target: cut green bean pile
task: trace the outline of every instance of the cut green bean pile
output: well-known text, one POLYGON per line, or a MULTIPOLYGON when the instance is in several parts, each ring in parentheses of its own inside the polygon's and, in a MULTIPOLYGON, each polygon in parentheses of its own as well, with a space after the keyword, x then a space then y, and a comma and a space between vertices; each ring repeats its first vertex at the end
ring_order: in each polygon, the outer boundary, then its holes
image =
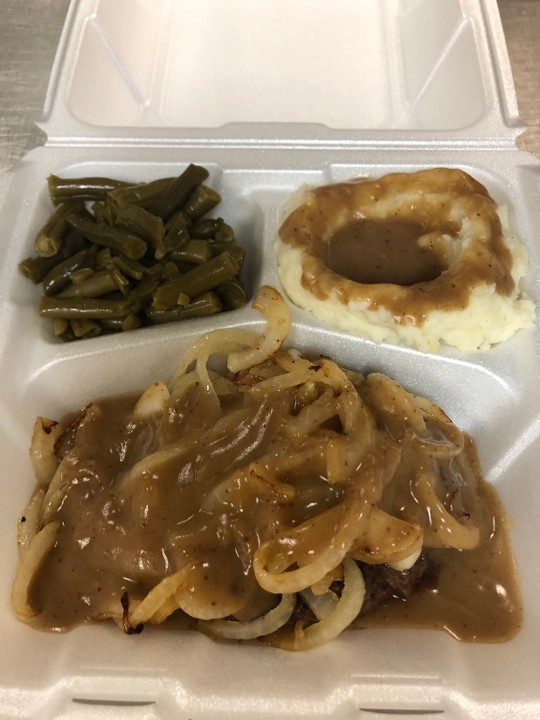
POLYGON ((205 183, 209 172, 203 167, 191 164, 177 177, 136 184, 100 177, 66 179, 51 175, 48 179, 49 194, 55 209, 36 236, 34 244, 35 255, 19 263, 19 271, 37 285, 42 283, 43 293, 39 305, 39 315, 51 319, 54 335, 66 341, 191 318, 212 315, 225 310, 237 309, 246 303, 246 295, 239 279, 245 252, 236 241, 233 229, 219 217, 206 217, 221 201, 220 195, 205 183))

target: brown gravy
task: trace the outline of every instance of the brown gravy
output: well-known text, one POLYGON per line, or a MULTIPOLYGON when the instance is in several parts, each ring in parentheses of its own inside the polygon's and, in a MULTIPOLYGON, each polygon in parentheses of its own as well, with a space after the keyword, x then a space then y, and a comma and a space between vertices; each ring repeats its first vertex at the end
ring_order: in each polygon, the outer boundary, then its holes
POLYGON ((328 244, 327 266, 336 273, 355 282, 364 284, 389 283, 405 286, 436 279, 447 267, 443 250, 438 252, 433 243, 421 245, 417 242, 425 233, 425 228, 420 224, 399 220, 379 221, 364 218, 350 223, 339 229, 330 237, 328 244))
POLYGON ((389 627, 438 629, 445 630, 458 639, 471 642, 495 642, 507 640, 519 631, 521 619, 513 562, 505 547, 504 515, 493 489, 483 482, 481 488, 485 504, 483 511, 482 540, 480 545, 473 550, 463 551, 447 548, 442 549, 428 548, 425 553, 434 570, 433 575, 427 577, 407 600, 395 598, 381 604, 372 613, 360 617, 355 623, 355 627, 389 627), (493 516, 489 510, 490 505, 497 510, 493 516))
MULTIPOLYGON (((282 528, 300 523, 339 501, 341 489, 316 473, 294 478, 296 497, 293 503, 258 496, 240 483, 232 489, 244 512, 233 511, 224 494, 215 513, 200 505, 231 469, 280 445, 283 419, 294 405, 293 391, 284 391, 270 403, 256 401, 246 408, 234 429, 201 448, 200 437, 215 418, 207 409, 202 394, 195 390, 174 406, 159 425, 136 423, 130 417, 135 398, 126 396, 94 402, 88 407, 76 431, 77 454, 66 463, 63 479, 68 491, 57 513, 60 529, 57 543, 48 555, 29 590, 30 604, 40 612, 31 622, 40 629, 65 630, 83 622, 118 615, 123 597, 141 598, 164 577, 186 562, 194 566, 193 600, 200 604, 229 607, 231 613, 249 598, 253 617, 267 611, 267 600, 254 579, 250 560, 256 547, 282 528), (146 454, 183 437, 188 440, 181 461, 169 461, 139 476, 136 484, 122 482, 126 472, 146 454)), ((398 626, 444 628, 462 640, 498 641, 508 639, 518 630, 520 621, 519 597, 500 507, 492 490, 479 480, 479 513, 474 521, 481 523, 483 543, 476 551, 428 550, 438 570, 436 584, 422 589, 409 600, 390 602, 357 622, 360 627, 398 626)))
POLYGON ((385 307, 398 322, 422 326, 432 310, 459 311, 467 307, 472 289, 482 285, 494 285, 497 293, 506 297, 513 292, 512 256, 505 243, 496 205, 484 186, 462 171, 445 168, 436 168, 415 173, 392 173, 378 180, 356 180, 319 187, 311 190, 305 202, 287 217, 279 231, 280 241, 302 250, 302 287, 321 301, 333 294, 344 305, 354 302, 368 303, 369 310, 385 307), (471 241, 462 245, 458 254, 453 246, 464 221, 470 224, 471 241), (426 234, 420 245, 417 241, 420 228, 426 234))

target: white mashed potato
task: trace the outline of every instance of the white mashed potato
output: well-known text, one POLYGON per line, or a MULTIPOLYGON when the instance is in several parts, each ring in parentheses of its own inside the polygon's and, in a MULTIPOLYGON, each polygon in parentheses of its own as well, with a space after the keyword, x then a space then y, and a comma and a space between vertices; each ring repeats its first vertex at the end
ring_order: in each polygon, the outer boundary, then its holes
MULTIPOLYGON (((418 310, 407 313, 407 303, 415 288, 430 290, 430 281, 404 288, 396 286, 396 297, 400 298, 400 312, 396 313, 396 305, 388 304, 376 294, 381 290, 387 293, 392 290, 392 285, 358 283, 330 272, 321 257, 309 258, 311 265, 305 264, 311 248, 306 238, 316 225, 310 224, 316 199, 312 190, 305 190, 293 199, 296 210, 288 203, 286 219, 276 243, 279 279, 291 301, 335 328, 377 342, 402 343, 426 352, 437 352, 442 344, 453 346, 463 351, 483 350, 509 339, 519 330, 532 326, 535 314, 535 304, 519 289, 528 269, 527 250, 509 230, 506 209, 495 205, 486 193, 500 222, 501 241, 509 251, 511 259, 508 263, 507 292, 499 292, 495 282, 483 281, 470 283, 467 302, 454 309, 432 304, 420 314, 418 310), (311 215, 302 226, 304 216, 299 215, 292 226, 290 220, 297 213, 302 213, 307 206, 311 215), (290 241, 291 232, 304 235, 301 241, 290 241)), ((479 226, 475 215, 472 220, 468 217, 458 217, 460 228, 456 233, 440 232, 437 241, 444 250, 447 266, 435 282, 459 280, 460 258, 472 253, 479 234, 485 233, 486 224, 479 226)), ((423 172, 431 184, 435 176, 435 184, 442 180, 460 183, 463 178, 453 176, 458 173, 473 184, 475 192, 481 186, 464 173, 441 169, 414 173, 415 179, 423 172)), ((389 207, 382 210, 385 198, 381 190, 380 202, 356 212, 356 218, 379 212, 386 217, 389 207)), ((390 179, 384 192, 398 179, 402 183, 405 173, 384 176, 390 179)), ((372 184, 366 181, 357 181, 352 193, 358 193, 358 186, 372 184)), ((456 211, 452 208, 445 216, 455 222, 456 211)), ((341 211, 336 225, 341 226, 346 222, 341 211)), ((491 262, 493 257, 488 253, 483 262, 491 262)))

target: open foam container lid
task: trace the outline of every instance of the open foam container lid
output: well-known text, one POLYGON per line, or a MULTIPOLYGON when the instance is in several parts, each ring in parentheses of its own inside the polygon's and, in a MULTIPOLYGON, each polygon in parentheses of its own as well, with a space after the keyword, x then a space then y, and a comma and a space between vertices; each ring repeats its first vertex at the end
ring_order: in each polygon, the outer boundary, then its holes
MULTIPOLYGON (((347 366, 385 371, 410 389, 435 400, 476 441, 486 478, 495 485, 511 521, 511 540, 522 591, 525 624, 515 639, 500 645, 463 644, 438 631, 372 630, 345 633, 327 646, 299 655, 262 647, 218 644, 197 633, 147 632, 132 638, 105 624, 81 627, 65 635, 38 633, 15 620, 8 599, 16 566, 15 525, 34 485, 27 450, 34 418, 40 414, 56 417, 99 395, 143 388, 149 381, 168 378, 182 349, 216 321, 198 320, 64 345, 56 343, 35 311, 38 290, 18 276, 17 263, 32 252, 33 236, 50 211, 45 179, 49 173, 68 176, 101 175, 141 181, 171 175, 192 161, 209 167, 211 184, 223 195, 219 213, 228 218, 248 253, 244 279, 250 297, 263 282, 279 286, 273 248, 281 206, 299 186, 433 166, 460 166, 485 184, 496 199, 508 206, 510 223, 529 251, 530 270, 527 291, 539 303, 540 163, 514 147, 521 126, 496 0, 333 0, 332 4, 301 0, 73 0, 56 56, 42 123, 47 143, 28 154, 10 176, 1 215, 3 227, 11 229, 0 249, 0 451, 4 466, 0 542, 5 551, 0 574, 0 620, 3 648, 0 660, 0 718, 190 718, 194 720, 324 717, 345 719, 381 717, 486 718, 537 718, 540 712, 540 604, 539 551, 540 497, 536 475, 539 458, 540 339, 537 326, 492 350, 471 355, 445 350, 438 357, 391 345, 380 346, 336 332, 294 307, 291 344, 303 350, 329 354, 347 366)), ((262 327, 248 306, 220 317, 221 325, 262 327)))
POLYGON ((508 58, 495 2, 488 1, 450 0, 435 3, 424 0, 339 0, 314 7, 310 0, 278 0, 268 3, 239 0, 227 4, 216 0, 83 0, 72 5, 57 56, 43 126, 51 143, 164 141, 178 143, 307 144, 335 143, 442 142, 483 144, 513 142, 519 121, 508 58))

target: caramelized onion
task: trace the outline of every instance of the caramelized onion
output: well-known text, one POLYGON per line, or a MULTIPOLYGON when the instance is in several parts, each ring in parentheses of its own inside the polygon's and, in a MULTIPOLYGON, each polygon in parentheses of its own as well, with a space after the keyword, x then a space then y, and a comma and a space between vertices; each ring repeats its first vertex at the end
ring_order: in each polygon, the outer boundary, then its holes
POLYGON ((58 523, 52 522, 43 527, 33 538, 18 568, 12 588, 11 601, 16 614, 22 617, 30 617, 39 613, 39 609, 32 607, 28 600, 28 588, 37 570, 53 546, 58 532, 58 523))
POLYGON ((199 626, 203 631, 220 638, 235 640, 249 640, 265 636, 276 631, 285 625, 289 620, 295 607, 296 599, 295 594, 283 594, 278 605, 264 615, 249 622, 240 622, 233 620, 222 620, 200 621, 199 626))
POLYGON ((295 651, 309 650, 324 644, 336 637, 353 622, 361 610, 365 594, 365 584, 361 570, 352 558, 345 558, 343 563, 344 583, 341 597, 333 610, 321 620, 305 628, 300 623, 295 626, 292 636, 281 638, 272 639, 271 643, 279 648, 295 651))
POLYGON ((469 520, 462 524, 447 511, 442 502, 437 496, 435 489, 435 470, 427 464, 417 472, 413 482, 414 490, 423 506, 429 510, 433 533, 439 541, 435 544, 463 550, 469 550, 474 548, 478 545, 480 538, 479 528, 469 520))
POLYGON ((387 513, 378 508, 373 508, 368 521, 364 526, 363 533, 358 535, 350 551, 352 557, 371 564, 396 563, 404 561, 415 553, 417 558, 421 551, 423 542, 423 530, 418 524, 402 520, 387 513))
MULTIPOLYGON (((307 359, 298 352, 279 349, 290 322, 283 299, 272 289, 263 288, 253 304, 265 315, 266 325, 262 338, 242 330, 210 332, 183 356, 171 385, 155 382, 141 396, 97 400, 57 425, 52 421, 37 422, 32 456, 37 465, 37 488, 17 526, 21 561, 13 589, 13 605, 19 617, 30 624, 63 629, 83 621, 113 619, 129 634, 175 615, 174 622, 198 628, 215 637, 247 639, 260 638, 289 650, 309 649, 333 638, 353 621, 362 607, 365 589, 358 562, 363 562, 370 591, 366 614, 371 615, 373 577, 400 582, 399 572, 411 569, 422 550, 453 557, 480 544, 484 559, 490 548, 484 537, 499 537, 493 509, 488 506, 471 440, 435 405, 408 392, 386 376, 345 371, 328 358, 307 359), (319 620, 308 627, 294 619, 302 616, 302 605, 295 609, 297 592, 319 620), (225 376, 213 368, 214 357, 234 370, 225 376), (344 582, 342 593, 334 593, 334 581, 344 582)), ((405 578, 415 583, 427 566, 424 557, 405 578)))
POLYGON ((30 448, 30 457, 36 478, 37 483, 45 487, 49 484, 58 466, 58 459, 55 453, 54 448, 55 443, 64 431, 66 423, 61 423, 42 417, 38 417, 34 425, 32 438, 30 448))
POLYGON ((29 501, 18 521, 17 528, 17 542, 20 560, 22 559, 28 550, 33 539, 40 529, 40 513, 46 491, 42 488, 38 488, 29 501))
POLYGON ((252 307, 262 313, 266 321, 266 327, 263 333, 258 339, 256 344, 253 348, 238 352, 234 352, 229 355, 227 366, 231 372, 238 372, 259 364, 278 351, 290 332, 291 328, 291 320, 288 308, 284 299, 274 288, 267 286, 262 286, 252 303, 252 307))

